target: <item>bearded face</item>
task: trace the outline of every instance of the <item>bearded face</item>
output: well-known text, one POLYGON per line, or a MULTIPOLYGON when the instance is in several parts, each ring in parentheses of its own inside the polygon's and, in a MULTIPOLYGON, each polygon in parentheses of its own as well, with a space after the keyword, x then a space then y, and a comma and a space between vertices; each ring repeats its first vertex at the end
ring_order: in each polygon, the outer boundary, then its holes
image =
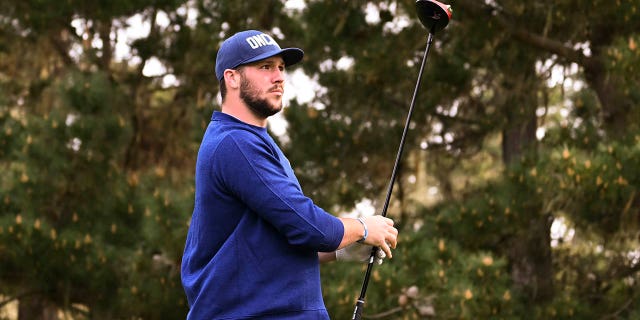
POLYGON ((265 92, 256 87, 241 73, 240 96, 242 100, 250 109, 255 116, 265 119, 279 112, 284 107, 281 99, 273 102, 262 96, 275 88, 271 88, 265 92))

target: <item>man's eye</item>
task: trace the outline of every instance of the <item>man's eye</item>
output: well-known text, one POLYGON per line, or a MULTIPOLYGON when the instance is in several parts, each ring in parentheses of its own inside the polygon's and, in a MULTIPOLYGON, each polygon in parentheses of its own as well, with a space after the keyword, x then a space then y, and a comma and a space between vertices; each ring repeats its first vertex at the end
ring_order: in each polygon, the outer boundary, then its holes
POLYGON ((259 67, 260 69, 269 70, 275 70, 276 68, 281 72, 285 70, 285 67, 283 66, 277 65, 279 66, 267 64, 266 65, 262 65, 259 67))

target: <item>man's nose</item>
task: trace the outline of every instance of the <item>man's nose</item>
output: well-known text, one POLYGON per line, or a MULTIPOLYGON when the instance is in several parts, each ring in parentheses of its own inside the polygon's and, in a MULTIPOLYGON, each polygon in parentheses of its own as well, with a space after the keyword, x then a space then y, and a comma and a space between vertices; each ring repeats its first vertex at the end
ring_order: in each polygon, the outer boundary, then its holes
POLYGON ((278 68, 273 69, 275 70, 273 76, 273 81, 279 83, 284 82, 284 79, 285 71, 278 68))

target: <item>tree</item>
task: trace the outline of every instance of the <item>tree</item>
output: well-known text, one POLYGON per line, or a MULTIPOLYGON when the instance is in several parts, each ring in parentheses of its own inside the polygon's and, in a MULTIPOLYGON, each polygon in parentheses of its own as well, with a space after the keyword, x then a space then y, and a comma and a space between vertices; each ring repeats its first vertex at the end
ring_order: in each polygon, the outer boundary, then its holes
MULTIPOLYGON (((81 2, 29 1, 0 2, 0 208, 0 305, 18 299, 21 319, 55 319, 58 309, 79 318, 181 318, 187 310, 178 271, 192 203, 192 175, 198 143, 217 101, 218 85, 213 75, 213 61, 220 41, 236 31, 251 28, 273 32, 282 46, 298 46, 306 50, 301 69, 321 87, 310 103, 291 102, 284 112, 289 127, 282 143, 306 193, 322 206, 337 214, 368 198, 378 207, 386 189, 426 40, 426 31, 414 16, 414 1, 308 1, 303 9, 291 9, 282 1, 134 1, 81 2), (132 52, 123 58, 116 54, 122 31, 133 16, 148 23, 148 32, 130 43, 132 52), (154 75, 145 70, 154 61, 164 66, 154 75)), ((637 318, 640 314, 638 239, 640 167, 638 89, 638 4, 634 1, 523 2, 507 0, 483 2, 460 0, 453 2, 454 17, 447 29, 437 34, 427 64, 389 212, 401 230, 400 245, 392 260, 375 269, 368 291, 365 318, 425 318, 637 318), (553 75, 558 70, 564 71, 559 83, 553 75)), ((359 266, 335 264, 322 267, 325 301, 333 318, 350 317, 364 271, 359 266)))
MULTIPOLYGON (((144 90, 128 85, 127 80, 156 91, 159 85, 154 85, 136 69, 114 60, 114 23, 149 6, 148 2, 109 2, 96 7, 80 2, 3 2, 2 27, 2 102, 0 116, 3 130, 1 160, 4 174, 0 186, 2 202, 0 230, 2 265, 0 272, 2 295, 8 300, 19 300, 19 319, 56 319, 58 309, 96 319, 124 316, 183 315, 187 303, 179 290, 179 275, 176 269, 182 246, 161 238, 169 233, 178 239, 184 233, 189 204, 184 202, 190 190, 167 192, 183 183, 170 186, 165 168, 158 166, 162 161, 131 164, 131 142, 137 142, 139 127, 129 121, 139 110, 150 106, 150 102, 132 98, 144 90), (139 303, 151 298, 154 309, 139 303), (72 21, 82 26, 75 30, 72 21)), ((177 3, 154 3, 157 9, 172 10, 177 3)), ((166 93, 154 93, 154 99, 166 98, 166 93)), ((136 152, 145 152, 135 144, 136 152)))
MULTIPOLYGON (((575 306, 593 303, 582 300, 586 291, 595 290, 600 298, 597 307, 580 313, 633 317, 635 291, 625 281, 637 280, 636 261, 624 256, 635 249, 628 232, 620 228, 621 217, 637 217, 635 191, 633 164, 626 161, 598 165, 601 171, 617 168, 605 184, 603 171, 576 174, 575 162, 585 157, 614 159, 599 152, 634 154, 638 125, 627 120, 637 118, 635 91, 637 83, 632 61, 637 61, 637 26, 630 22, 638 13, 634 1, 611 3, 531 3, 496 1, 485 4, 469 1, 454 2, 454 19, 448 29, 438 35, 436 50, 427 69, 428 97, 422 96, 407 150, 415 150, 404 160, 394 202, 401 202, 390 214, 401 219, 402 232, 411 240, 415 233, 407 226, 423 225, 414 237, 443 237, 446 242, 460 245, 459 261, 472 261, 474 253, 488 251, 494 260, 505 261, 502 274, 509 274, 509 288, 491 301, 507 303, 487 312, 478 305, 470 306, 466 299, 437 305, 436 313, 463 302, 466 307, 454 314, 459 317, 484 317, 498 314, 545 318, 552 316, 571 316, 577 313, 575 306), (569 210, 572 222, 589 217, 589 223, 570 224, 581 236, 581 241, 603 242, 592 230, 603 223, 609 227, 606 235, 620 237, 606 253, 620 257, 607 266, 615 270, 626 270, 623 277, 591 273, 591 265, 559 264, 568 260, 580 261, 591 254, 551 247, 550 225, 569 210), (411 194, 425 189, 411 186, 410 177, 421 176, 413 159, 428 158, 426 166, 446 195, 437 206, 421 209, 407 205, 406 200, 425 197, 411 194), (581 71, 569 78, 573 81, 585 81, 588 86, 576 91, 561 86, 547 87, 551 74, 549 64, 568 70, 576 63, 581 71), (599 205, 582 199, 583 190, 565 179, 589 181, 600 187, 589 196, 599 205), (607 284, 577 285, 583 275, 607 278, 607 284), (557 155, 566 152, 573 166, 557 168, 557 155), (572 110, 567 119, 549 112, 556 107, 572 110), (546 137, 539 141, 538 128, 546 130, 546 137), (427 157, 414 155, 421 145, 427 157), (577 275, 572 281, 560 276, 568 273, 577 275), (496 152, 495 141, 502 145, 501 152, 496 152), (586 205, 576 206, 575 199, 581 199, 586 205), (423 226, 437 224, 435 231, 423 226)), ((310 6, 305 13, 310 28, 332 16, 336 23, 332 33, 309 31, 312 51, 334 61, 344 56, 353 57, 353 66, 343 69, 306 68, 328 90, 313 101, 322 105, 320 111, 295 105, 286 112, 293 138, 288 152, 302 167, 303 182, 329 203, 351 204, 363 197, 377 197, 386 182, 378 173, 389 172, 397 141, 403 118, 394 106, 401 106, 399 94, 410 91, 419 51, 419 25, 410 24, 396 33, 385 33, 386 22, 411 13, 410 2, 368 2, 378 10, 381 20, 375 23, 366 22, 366 5, 329 2, 310 6), (328 160, 330 171, 318 162, 304 160, 309 153, 328 160), (411 63, 393 65, 392 57, 410 57, 411 63), (365 136, 371 144, 360 144, 365 136)), ((380 290, 368 293, 373 314, 383 315, 399 307, 392 297, 400 294, 402 285, 432 286, 433 280, 416 277, 411 284, 396 275, 421 275, 428 266, 419 265, 380 279, 380 290)), ((343 294, 345 280, 341 278, 337 290, 329 289, 340 297, 332 306, 346 315, 352 302, 343 294)), ((450 290, 441 296, 429 296, 432 300, 446 302, 456 301, 450 290)), ((446 272, 464 278, 464 274, 451 259, 446 272)), ((334 277, 345 270, 336 266, 325 277, 334 277)), ((438 261, 438 256, 425 249, 428 261, 438 261)))

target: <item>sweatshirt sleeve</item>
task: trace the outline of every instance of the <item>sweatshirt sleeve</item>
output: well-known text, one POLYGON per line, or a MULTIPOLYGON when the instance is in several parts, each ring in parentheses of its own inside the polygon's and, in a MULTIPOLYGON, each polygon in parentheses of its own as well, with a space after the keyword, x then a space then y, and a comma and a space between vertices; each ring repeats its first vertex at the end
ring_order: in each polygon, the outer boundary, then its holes
POLYGON ((233 196, 238 198, 254 212, 276 228, 287 240, 291 245, 307 247, 316 251, 327 252, 334 251, 339 245, 343 237, 344 229, 342 222, 337 218, 315 205, 311 199, 304 195, 296 179, 289 176, 281 161, 268 143, 254 133, 238 129, 225 137, 216 150, 216 158, 213 162, 215 179, 225 187, 233 196))

